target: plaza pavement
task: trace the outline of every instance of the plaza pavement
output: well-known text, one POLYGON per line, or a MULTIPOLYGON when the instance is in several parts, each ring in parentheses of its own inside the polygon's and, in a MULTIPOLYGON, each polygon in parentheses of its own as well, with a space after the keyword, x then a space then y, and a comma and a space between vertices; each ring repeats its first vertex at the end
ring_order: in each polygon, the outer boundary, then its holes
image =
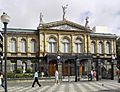
MULTIPOLYGON (((120 92, 120 83, 117 82, 117 80, 109 80, 93 81, 87 81, 87 80, 76 82, 70 82, 64 81, 66 82, 61 82, 60 84, 56 84, 55 85, 54 80, 40 80, 40 82, 42 85, 43 86, 39 87, 38 86, 36 83, 35 87, 30 86, 32 85, 32 80, 28 81, 21 80, 23 81, 8 81, 8 92, 120 92)), ((4 92, 4 90, 1 86, 0 88, 0 92, 4 92)))

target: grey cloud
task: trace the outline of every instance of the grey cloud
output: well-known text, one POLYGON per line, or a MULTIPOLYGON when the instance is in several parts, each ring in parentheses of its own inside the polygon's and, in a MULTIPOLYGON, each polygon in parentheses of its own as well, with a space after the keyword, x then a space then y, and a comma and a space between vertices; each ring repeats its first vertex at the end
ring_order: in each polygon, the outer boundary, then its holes
POLYGON ((11 17, 11 22, 9 23, 9 27, 14 27, 31 28, 37 28, 37 27, 39 23, 39 16, 40 12, 42 12, 44 17, 43 18, 44 22, 48 22, 52 21, 61 20, 62 18, 62 10, 61 6, 64 5, 68 4, 68 6, 66 14, 67 19, 71 20, 72 21, 77 22, 81 24, 84 24, 85 21, 84 20, 85 16, 89 16, 89 22, 91 27, 98 25, 101 25, 110 27, 111 32, 112 32, 118 29, 120 19, 119 14, 120 5, 120 0, 115 0, 117 1, 111 0, 91 0, 93 1, 87 0, 23 0, 25 1, 17 0, 0 0, 0 11, 6 11, 11 17), (119 15, 116 17, 115 13, 119 15))

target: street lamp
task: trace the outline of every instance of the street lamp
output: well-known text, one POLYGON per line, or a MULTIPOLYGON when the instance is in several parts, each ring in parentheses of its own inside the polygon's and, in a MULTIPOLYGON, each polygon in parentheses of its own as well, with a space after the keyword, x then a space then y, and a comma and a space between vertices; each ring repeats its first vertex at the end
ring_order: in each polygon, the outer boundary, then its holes
POLYGON ((101 65, 100 67, 100 56, 97 56, 96 67, 96 81, 99 81, 100 79, 100 73, 101 75, 100 71, 101 73, 100 69, 101 65))
POLYGON ((56 68, 58 69, 60 62, 60 58, 61 58, 59 54, 57 57, 57 64, 56 68))
POLYGON ((7 92, 7 68, 6 70, 7 66, 6 67, 7 63, 7 25, 9 22, 10 18, 4 11, 2 16, 1 14, 1 20, 4 25, 4 56, 5 64, 4 68, 5 82, 5 92, 7 92))
POLYGON ((61 58, 59 54, 57 57, 57 62, 58 68, 57 66, 59 73, 59 77, 61 80, 62 82, 62 63, 60 61, 61 58))
POLYGON ((78 76, 77 71, 77 60, 76 58, 75 65, 75 82, 77 82, 77 74, 78 76))
POLYGON ((58 62, 58 64, 61 57, 59 55, 57 56, 58 62))
POLYGON ((79 81, 78 80, 79 74, 79 69, 80 61, 79 63, 80 60, 76 54, 75 59, 75 82, 79 81))
POLYGON ((111 80, 114 80, 114 64, 115 56, 112 56, 111 67, 111 80))

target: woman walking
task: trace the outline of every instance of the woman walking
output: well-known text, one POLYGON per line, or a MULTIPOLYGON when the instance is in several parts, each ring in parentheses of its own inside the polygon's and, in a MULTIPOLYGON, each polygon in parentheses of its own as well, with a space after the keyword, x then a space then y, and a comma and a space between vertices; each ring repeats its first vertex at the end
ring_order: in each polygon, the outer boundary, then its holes
POLYGON ((93 74, 93 79, 96 80, 96 71, 94 69, 93 74))
POLYGON ((59 74, 57 69, 55 72, 55 79, 57 85, 59 81, 58 80, 59 74))
POLYGON ((4 84, 3 79, 3 75, 1 71, 0 73, 0 87, 1 85, 4 89, 5 88, 3 84, 4 84))

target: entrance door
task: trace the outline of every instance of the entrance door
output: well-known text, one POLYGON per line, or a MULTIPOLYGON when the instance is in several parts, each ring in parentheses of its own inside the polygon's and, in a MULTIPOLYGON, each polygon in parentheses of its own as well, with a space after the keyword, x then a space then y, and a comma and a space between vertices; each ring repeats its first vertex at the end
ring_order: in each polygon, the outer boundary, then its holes
POLYGON ((75 74, 75 71, 74 62, 69 61, 65 61, 65 63, 63 65, 63 76, 70 76, 75 74))
POLYGON ((55 74, 55 73, 57 66, 57 62, 55 61, 50 61, 49 66, 49 74, 50 76, 54 76, 55 74))
POLYGON ((63 68, 63 76, 67 76, 68 74, 68 70, 69 66, 68 68, 68 63, 64 63, 63 68))
POLYGON ((80 75, 82 75, 83 71, 83 67, 81 63, 80 65, 80 69, 79 67, 80 71, 80 75))

